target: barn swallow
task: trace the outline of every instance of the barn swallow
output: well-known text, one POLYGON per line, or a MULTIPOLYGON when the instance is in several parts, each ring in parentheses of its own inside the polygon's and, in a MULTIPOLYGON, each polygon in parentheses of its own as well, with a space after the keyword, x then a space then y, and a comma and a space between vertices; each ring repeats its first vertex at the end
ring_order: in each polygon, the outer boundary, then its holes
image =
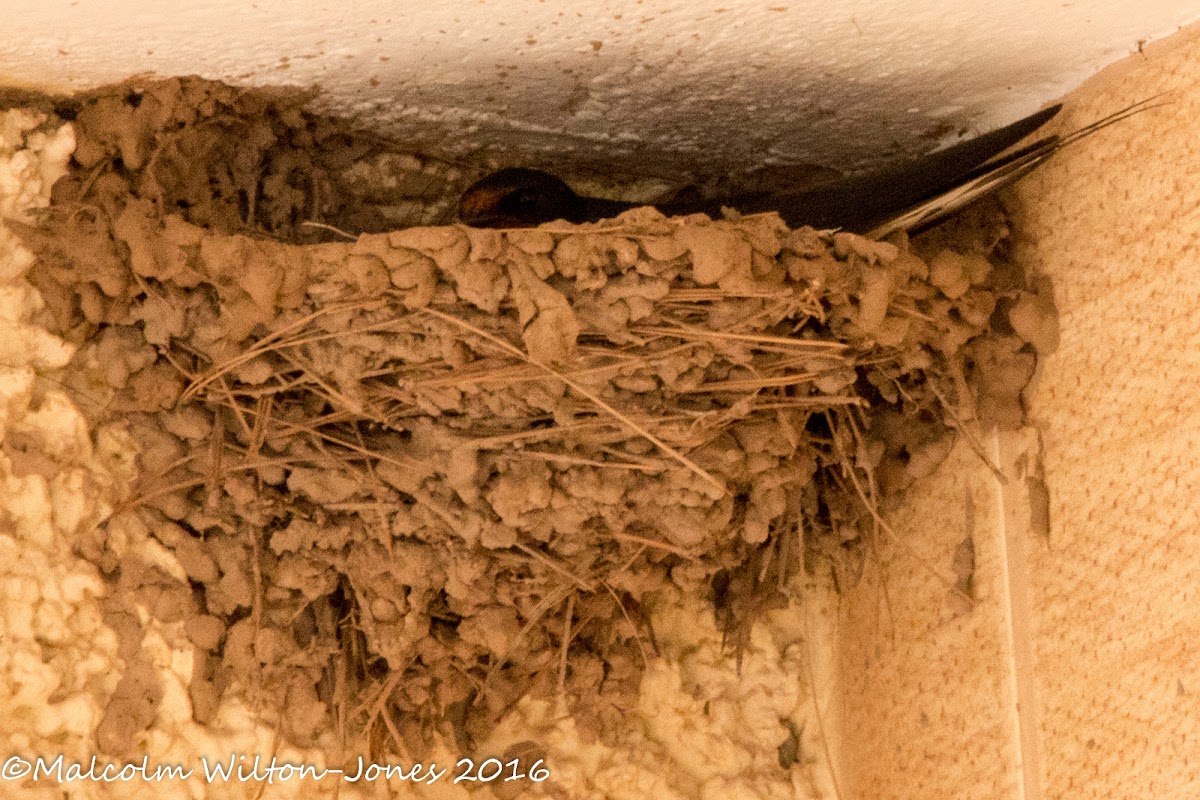
POLYGON ((510 167, 499 170, 472 184, 459 199, 458 218, 471 227, 490 228, 516 228, 529 227, 555 220, 563 220, 574 223, 592 222, 615 216, 637 205, 636 204, 584 196, 575 193, 565 181, 549 173, 530 168, 510 167))
MULTIPOLYGON (((913 233, 932 225, 966 205, 1022 177, 1064 147, 1126 117, 1150 107, 1151 97, 1068 134, 1047 136, 1006 155, 999 156, 1045 124, 1062 109, 1059 103, 997 130, 948 147, 915 160, 897 163, 870 173, 800 189, 743 193, 717 198, 704 198, 698 191, 686 189, 655 207, 668 216, 705 213, 718 218, 725 207, 747 214, 774 211, 792 228, 808 225, 820 229, 841 229, 879 239, 901 229, 913 233)), ((465 191, 459 203, 459 220, 473 227, 512 228, 531 227, 558 219, 573 223, 597 222, 641 205, 580 195, 559 177, 533 168, 504 168, 476 182, 465 191)))

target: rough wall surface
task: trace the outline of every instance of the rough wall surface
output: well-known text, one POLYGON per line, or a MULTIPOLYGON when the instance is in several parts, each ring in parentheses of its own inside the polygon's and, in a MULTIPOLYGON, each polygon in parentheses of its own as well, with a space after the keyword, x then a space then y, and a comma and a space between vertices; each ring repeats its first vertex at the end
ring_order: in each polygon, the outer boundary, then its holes
POLYGON ((992 798, 1196 797, 1200 788, 1196 764, 1200 619, 1195 610, 1200 547, 1195 497, 1200 489, 1200 401, 1194 388, 1200 367, 1199 258, 1200 167, 1193 122, 1200 113, 1200 33, 1192 30, 1109 69, 1072 94, 1058 126, 1066 132, 1162 91, 1164 105, 1122 122, 1063 152, 1010 194, 1018 260, 1053 277, 1061 325, 1061 347, 1045 363, 1029 408, 1041 435, 1044 484, 1049 489, 1049 525, 1038 523, 1038 434, 989 438, 984 445, 1006 478, 999 480, 965 445, 892 520, 906 543, 884 545, 885 576, 871 571, 843 603, 845 796, 859 798, 987 797, 992 798), (971 615, 954 614, 953 587, 973 560, 971 615), (961 543, 973 532, 974 559, 965 559, 961 543))
POLYGON ((1193 797, 1200 793, 1196 751, 1200 713, 1200 617, 1196 611, 1200 545, 1196 498, 1200 488, 1200 316, 1195 312, 1200 291, 1200 216, 1200 163, 1195 124, 1200 108, 1200 36, 1193 30, 1103 73, 1076 93, 1062 125, 1070 127, 1162 91, 1166 105, 1102 133, 1094 141, 1065 153, 1020 187, 1019 229, 1026 234, 1019 254, 1054 278, 1062 328, 1062 349, 1047 362, 1031 411, 1044 433, 1046 479, 1051 491, 1050 538, 1031 547, 1032 600, 1046 798, 1193 797))
POLYGON ((901 799, 935 797, 976 798, 1016 798, 1020 787, 1017 700, 1013 677, 1014 652, 1007 612, 1010 596, 1005 568, 1003 488, 966 443, 961 441, 941 468, 892 515, 894 529, 885 535, 875 558, 866 565, 863 580, 845 594, 841 626, 844 693, 840 710, 844 729, 842 774, 847 798, 901 799))

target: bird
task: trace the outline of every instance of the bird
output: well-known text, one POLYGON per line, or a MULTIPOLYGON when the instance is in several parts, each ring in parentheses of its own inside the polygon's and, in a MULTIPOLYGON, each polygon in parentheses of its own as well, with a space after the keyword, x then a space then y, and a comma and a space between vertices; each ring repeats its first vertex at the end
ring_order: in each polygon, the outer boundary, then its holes
MULTIPOLYGON (((888 165, 876 171, 802 188, 739 193, 717 198, 704 197, 697 189, 687 188, 654 206, 669 217, 703 212, 717 219, 727 207, 743 215, 775 211, 791 227, 844 230, 880 240, 900 230, 913 234, 938 222, 968 204, 1007 185, 1033 170, 1061 149, 1105 127, 1151 107, 1156 94, 1065 135, 1051 135, 1001 156, 1058 114, 1063 105, 1056 104, 996 130, 917 158, 888 165)), ((523 167, 505 167, 475 182, 460 196, 458 219, 468 226, 487 228, 526 228, 558 220, 579 224, 609 219, 640 204, 586 196, 576 193, 562 178, 545 171, 523 167)))

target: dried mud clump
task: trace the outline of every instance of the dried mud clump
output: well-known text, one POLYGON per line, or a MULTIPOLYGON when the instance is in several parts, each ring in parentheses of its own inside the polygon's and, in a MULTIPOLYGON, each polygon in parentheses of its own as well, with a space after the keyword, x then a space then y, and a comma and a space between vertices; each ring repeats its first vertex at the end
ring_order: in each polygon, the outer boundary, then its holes
POLYGON ((356 129, 343 120, 315 114, 305 109, 311 95, 294 89, 246 90, 196 78, 173 78, 108 88, 59 103, 58 112, 74 119, 78 141, 70 175, 57 183, 53 199, 57 206, 76 203, 99 206, 111 212, 132 198, 150 201, 160 213, 171 213, 210 230, 229 233, 252 231, 293 242, 319 242, 331 238, 328 226, 357 233, 449 222, 456 197, 479 172, 398 148, 396 144, 356 129))
POLYGON ((124 420, 139 449, 140 493, 79 549, 125 594, 164 619, 184 622, 199 659, 191 690, 196 718, 207 719, 234 683, 260 708, 278 708, 285 734, 304 744, 331 729, 368 740, 376 750, 417 749, 435 733, 469 749, 523 694, 565 691, 585 732, 601 736, 620 727, 655 644, 647 610, 672 587, 709 596, 732 648, 743 644, 756 613, 783 602, 787 578, 802 568, 852 580, 854 546, 875 529, 879 504, 942 460, 952 431, 977 414, 1005 424, 1021 418, 1020 396, 1052 324, 1046 301, 994 257, 1003 232, 957 251, 935 243, 923 259, 907 244, 788 228, 772 215, 736 220, 667 220, 649 208, 627 213, 613 224, 503 232, 441 226, 362 235, 352 243, 290 244, 198 225, 149 190, 152 155, 102 172, 137 190, 98 206, 65 201, 33 226, 13 225, 40 257, 31 274, 46 300, 45 324, 81 345, 66 382, 95 420, 124 420), (151 564, 135 541, 150 541, 175 557, 151 564))

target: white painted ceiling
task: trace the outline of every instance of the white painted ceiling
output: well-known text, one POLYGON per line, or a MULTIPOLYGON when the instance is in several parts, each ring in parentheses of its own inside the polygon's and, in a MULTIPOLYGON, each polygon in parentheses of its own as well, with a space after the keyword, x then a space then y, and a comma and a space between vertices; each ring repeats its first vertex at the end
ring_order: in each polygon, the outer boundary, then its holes
POLYGON ((169 75, 195 74, 240 84, 283 84, 316 88, 319 106, 453 154, 490 152, 496 161, 560 159, 594 165, 618 159, 652 173, 692 167, 714 171, 765 163, 816 163, 845 169, 929 149, 959 134, 998 126, 1055 99, 1107 63, 1137 50, 1140 42, 1171 33, 1200 15, 1200 0, 676 0, 443 0, 439 2, 296 0, 3 0, 5 20, 0 30, 0 83, 58 89, 87 88, 141 73, 169 75))

